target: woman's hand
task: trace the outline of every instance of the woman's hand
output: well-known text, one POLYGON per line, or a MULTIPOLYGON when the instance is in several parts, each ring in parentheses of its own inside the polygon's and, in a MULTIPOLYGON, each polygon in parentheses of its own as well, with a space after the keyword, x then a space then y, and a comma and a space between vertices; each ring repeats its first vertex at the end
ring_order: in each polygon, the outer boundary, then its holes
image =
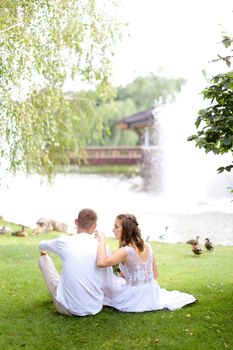
POLYGON ((99 231, 95 231, 94 233, 96 237, 96 239, 100 241, 100 240, 104 240, 105 239, 105 235, 101 232, 99 231))

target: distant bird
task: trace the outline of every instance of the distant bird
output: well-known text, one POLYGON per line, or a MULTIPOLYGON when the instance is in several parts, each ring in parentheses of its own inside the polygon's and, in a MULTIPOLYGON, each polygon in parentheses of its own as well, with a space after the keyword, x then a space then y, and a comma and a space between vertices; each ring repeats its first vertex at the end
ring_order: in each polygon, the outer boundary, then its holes
POLYGON ((191 239, 185 242, 188 244, 195 245, 195 244, 199 244, 199 238, 201 237, 197 236, 196 235, 196 239, 191 239))
POLYGON ((0 234, 3 234, 7 233, 6 227, 4 225, 0 230, 0 234))
POLYGON ((165 226, 164 230, 166 231, 161 235, 158 237, 159 239, 163 240, 167 234, 168 226, 165 226))
POLYGON ((20 231, 17 231, 10 233, 14 236, 20 237, 24 237, 28 236, 28 234, 25 228, 25 226, 22 226, 20 231))
POLYGON ((11 228, 5 226, 1 226, 3 227, 0 229, 0 234, 6 234, 11 232, 11 228))
POLYGON ((195 255, 199 255, 202 254, 202 249, 199 243, 196 243, 192 244, 192 250, 195 255))
POLYGON ((214 244, 213 246, 212 242, 210 242, 209 238, 205 238, 205 244, 204 244, 206 249, 210 251, 214 250, 214 244))

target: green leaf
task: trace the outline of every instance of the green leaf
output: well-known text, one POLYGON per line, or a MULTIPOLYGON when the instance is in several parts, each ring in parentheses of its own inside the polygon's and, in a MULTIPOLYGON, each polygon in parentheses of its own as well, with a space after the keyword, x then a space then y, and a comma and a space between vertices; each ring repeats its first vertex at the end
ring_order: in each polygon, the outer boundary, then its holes
POLYGON ((221 167, 216 170, 218 171, 216 172, 221 173, 226 169, 224 167, 221 167))
POLYGON ((192 135, 188 137, 187 140, 188 141, 192 141, 197 139, 197 135, 192 135))

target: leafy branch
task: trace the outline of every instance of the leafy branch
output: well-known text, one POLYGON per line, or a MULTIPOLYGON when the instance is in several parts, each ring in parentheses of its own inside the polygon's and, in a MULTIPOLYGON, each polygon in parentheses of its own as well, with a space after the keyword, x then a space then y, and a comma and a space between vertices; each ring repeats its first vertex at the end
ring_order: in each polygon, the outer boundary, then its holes
MULTIPOLYGON (((209 87, 205 88, 202 92, 204 99, 208 99, 210 102, 210 106, 204 109, 199 110, 195 125, 197 130, 197 133, 188 137, 188 141, 194 141, 197 147, 205 149, 206 153, 211 152, 215 154, 222 154, 229 153, 233 154, 233 71, 228 72, 223 74, 219 74, 213 77, 210 82, 212 83, 209 87)), ((214 60, 214 62, 221 60, 229 67, 231 66, 233 56, 231 55, 224 56, 218 55, 218 59, 214 60)), ((233 44, 233 38, 232 38, 224 34, 222 42, 226 48, 230 49, 233 44)), ((217 169, 218 173, 225 171, 232 171, 233 165, 224 166, 217 169)))

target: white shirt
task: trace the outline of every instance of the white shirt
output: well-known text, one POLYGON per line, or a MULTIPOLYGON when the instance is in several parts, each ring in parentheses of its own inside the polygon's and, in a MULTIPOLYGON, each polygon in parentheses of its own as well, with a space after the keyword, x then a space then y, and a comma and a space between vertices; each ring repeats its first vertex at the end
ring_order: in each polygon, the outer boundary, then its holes
POLYGON ((60 236, 58 239, 40 242, 39 247, 40 251, 50 251, 60 256, 62 260, 62 270, 59 282, 57 288, 56 300, 74 315, 84 316, 87 315, 93 315, 101 311, 103 304, 103 293, 104 283, 110 284, 113 273, 111 268, 99 268, 96 263, 98 242, 93 236, 87 233, 80 233, 73 236, 60 236))

